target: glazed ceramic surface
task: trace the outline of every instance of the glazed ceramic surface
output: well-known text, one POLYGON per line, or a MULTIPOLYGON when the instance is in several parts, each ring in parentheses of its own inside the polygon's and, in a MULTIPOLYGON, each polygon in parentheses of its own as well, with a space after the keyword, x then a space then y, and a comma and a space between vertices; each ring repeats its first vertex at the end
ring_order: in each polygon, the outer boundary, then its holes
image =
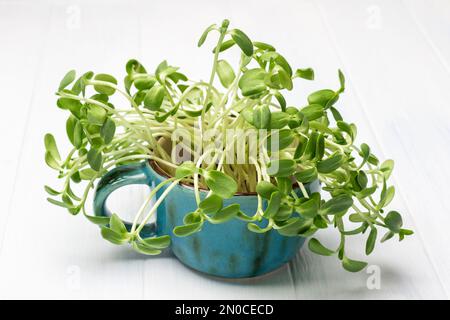
MULTIPOLYGON (((163 235, 171 235, 171 249, 178 259, 193 269, 217 276, 232 278, 253 277, 275 270, 293 258, 305 241, 302 237, 287 237, 280 235, 275 229, 262 234, 251 232, 247 229, 247 222, 236 219, 220 224, 205 223, 200 232, 186 237, 177 237, 171 232, 175 226, 183 225, 184 215, 197 209, 193 188, 178 184, 169 194, 158 209, 156 223, 147 225, 143 230, 142 236, 163 235)), ((147 161, 140 164, 121 166, 107 173, 98 184, 94 201, 95 214, 99 216, 106 216, 111 215, 105 205, 106 198, 115 190, 125 185, 136 184, 156 185, 167 178, 154 170, 147 161)), ((240 204, 241 210, 248 215, 253 215, 257 207, 257 197, 253 195, 237 195, 224 201, 224 206, 236 203, 240 204)), ((316 181, 306 186, 309 192, 316 192, 320 190, 319 182, 316 181)), ((208 192, 201 191, 202 200, 208 192)), ((160 196, 164 189, 163 187, 156 195, 160 196)), ((268 222, 264 221, 259 225, 263 227, 268 222)), ((131 228, 130 224, 126 222, 127 228, 131 228)))

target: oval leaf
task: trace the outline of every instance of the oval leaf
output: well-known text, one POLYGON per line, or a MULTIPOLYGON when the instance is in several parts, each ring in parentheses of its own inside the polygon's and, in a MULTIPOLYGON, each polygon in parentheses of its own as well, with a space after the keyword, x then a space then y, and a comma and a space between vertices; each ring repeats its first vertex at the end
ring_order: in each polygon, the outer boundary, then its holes
POLYGON ((313 238, 309 240, 308 244, 308 248, 313 252, 317 254, 325 256, 329 256, 334 254, 334 251, 327 248, 320 243, 320 241, 315 238, 313 238))
POLYGON ((220 60, 218 61, 217 62, 217 73, 219 77, 219 79, 221 83, 225 88, 229 88, 235 79, 235 74, 232 68, 228 62, 224 60, 220 60))
POLYGON ((203 222, 198 222, 196 223, 188 224, 180 226, 178 226, 173 229, 173 233, 177 236, 179 237, 183 237, 188 236, 194 233, 199 231, 201 229, 203 222))
POLYGON ((219 196, 224 199, 232 197, 237 191, 238 186, 235 180, 231 177, 219 171, 213 170, 205 171, 204 175, 205 181, 209 189, 215 194, 219 196))
POLYGON ((248 56, 252 56, 253 54, 253 45, 251 41, 245 33, 238 29, 234 29, 230 31, 230 34, 235 43, 239 46, 244 53, 244 54, 248 56))
MULTIPOLYGON (((98 92, 103 94, 110 95, 114 94, 115 90, 115 89, 110 87, 106 85, 94 85, 94 89, 98 92)), ((99 74, 94 77, 94 80, 102 81, 111 83, 115 85, 117 85, 117 81, 113 76, 106 74, 99 74)))

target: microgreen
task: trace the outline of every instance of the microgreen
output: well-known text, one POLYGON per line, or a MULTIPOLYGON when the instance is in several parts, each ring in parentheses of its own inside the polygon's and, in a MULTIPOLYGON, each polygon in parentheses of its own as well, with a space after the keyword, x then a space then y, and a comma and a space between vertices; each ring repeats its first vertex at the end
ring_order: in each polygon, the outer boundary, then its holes
POLYGON ((147 255, 157 254, 170 245, 170 235, 142 238, 141 231, 173 188, 180 183, 193 184, 197 210, 185 214, 184 224, 174 227, 174 236, 183 237, 200 231, 205 223, 221 224, 235 218, 244 221, 251 232, 264 233, 273 230, 287 237, 311 237, 307 245, 312 252, 326 256, 337 256, 346 270, 353 272, 362 270, 368 263, 350 259, 346 251, 346 237, 364 234, 366 255, 372 253, 378 240, 384 242, 396 236, 401 240, 414 232, 403 228, 403 221, 399 212, 385 210, 395 196, 395 188, 387 184, 395 165, 391 159, 380 163, 367 143, 356 144, 357 132, 356 125, 343 119, 339 109, 339 96, 345 92, 345 76, 339 69, 335 89, 323 89, 310 93, 305 102, 287 101, 284 94, 295 88, 297 81, 313 80, 317 77, 312 68, 292 68, 287 59, 270 44, 253 40, 240 29, 230 29, 228 19, 219 24, 213 24, 206 29, 198 41, 199 48, 216 36, 213 46, 212 70, 208 82, 191 80, 176 67, 163 60, 151 73, 135 58, 126 62, 123 86, 111 74, 86 72, 79 77, 73 69, 62 78, 57 90, 57 107, 67 113, 66 132, 71 148, 63 158, 52 134, 44 135, 45 160, 63 182, 61 187, 55 189, 45 186, 49 202, 66 209, 72 214, 83 213, 89 221, 101 226, 101 235, 108 241, 117 245, 130 244, 133 249, 147 255), (172 177, 154 187, 146 202, 150 202, 157 192, 161 193, 148 212, 142 207, 129 231, 115 213, 110 217, 96 217, 87 213, 86 201, 97 180, 114 167, 148 160, 154 161, 165 166, 172 177), (176 162, 160 141, 174 136, 176 130, 183 130, 194 143, 182 145, 192 158, 182 163, 176 162), (230 151, 234 160, 238 157, 238 148, 232 148, 246 139, 245 130, 264 131, 268 135, 256 138, 261 156, 254 157, 250 143, 242 143, 247 163, 227 162, 230 151), (241 212, 239 203, 224 205, 224 199, 231 199, 236 192, 253 192, 258 198, 258 205, 253 214, 241 212), (316 237, 316 233, 325 228, 335 228, 341 241, 334 249, 327 248, 316 237), (324 194, 307 192, 306 184, 320 180, 324 194), (234 66, 223 57, 223 51, 234 51, 240 59, 234 66), (84 193, 77 195, 70 186, 76 183, 85 185, 84 193), (211 148, 209 143, 214 136, 226 142, 211 148), (205 198, 200 196, 200 188, 210 190, 205 198), (381 238, 378 233, 380 229, 386 230, 381 238), (207 135, 213 129, 215 136, 207 135), (195 143, 197 135, 203 138, 195 143))

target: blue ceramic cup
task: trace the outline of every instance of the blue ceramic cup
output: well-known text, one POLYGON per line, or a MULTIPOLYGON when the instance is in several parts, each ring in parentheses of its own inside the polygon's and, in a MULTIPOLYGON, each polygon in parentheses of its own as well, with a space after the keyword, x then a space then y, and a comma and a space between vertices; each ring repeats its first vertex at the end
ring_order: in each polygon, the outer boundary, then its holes
MULTIPOLYGON (((146 225, 142 232, 142 236, 163 235, 171 235, 171 249, 177 258, 186 265, 194 269, 211 275, 229 278, 241 278, 258 276, 277 269, 292 259, 303 244, 305 239, 301 237, 290 237, 282 236, 275 230, 260 234, 252 232, 247 229, 247 222, 236 219, 220 224, 213 224, 205 222, 201 231, 186 237, 178 237, 173 234, 173 228, 183 224, 183 219, 186 214, 193 211, 197 208, 193 188, 189 186, 178 184, 169 194, 158 208, 156 222, 146 225)), ((94 211, 97 216, 110 216, 109 212, 105 205, 106 198, 116 189, 126 185, 135 184, 156 185, 168 178, 157 165, 146 161, 139 164, 119 166, 104 175, 97 186, 94 201, 94 211)), ((224 201, 224 206, 236 203, 240 204, 241 210, 248 215, 253 215, 257 207, 257 196, 253 194, 238 194, 224 201)), ((318 192, 320 188, 319 181, 306 185, 308 192, 318 192)), ((207 191, 201 191, 201 199, 206 197, 207 191)), ((164 191, 164 187, 156 194, 157 198, 164 191)), ((131 229, 131 224, 126 223, 127 228, 131 229)), ((268 222, 264 221, 259 226, 263 226, 268 222)))

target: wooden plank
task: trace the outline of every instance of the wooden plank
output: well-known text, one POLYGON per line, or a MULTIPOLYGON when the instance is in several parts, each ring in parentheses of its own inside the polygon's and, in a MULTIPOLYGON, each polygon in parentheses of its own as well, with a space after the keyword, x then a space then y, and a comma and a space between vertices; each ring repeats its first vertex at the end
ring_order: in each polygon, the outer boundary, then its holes
POLYGON ((41 40, 48 31, 49 7, 32 4, 27 11, 25 6, 19 3, 9 2, 0 2, 0 41, 1 47, 0 58, 0 87, 5 89, 7 94, 3 96, 4 115, 3 122, 0 128, 0 136, 9 138, 2 140, 2 157, 0 157, 0 167, 5 168, 2 178, 3 182, 0 186, 0 219, 4 223, 0 223, 0 251, 7 218, 7 214, 13 190, 15 186, 15 178, 17 174, 17 163, 21 153, 24 131, 29 119, 29 108, 37 82, 36 74, 42 60, 43 44, 41 40), (24 20, 34 27, 30 28, 25 25, 24 20))
MULTIPOLYGON (((406 214, 407 220, 416 231, 415 238, 423 244, 423 249, 418 245, 416 250, 424 251, 421 259, 409 264, 420 275, 424 270, 438 279, 434 283, 436 289, 427 293, 439 294, 439 286, 443 286, 442 297, 448 296, 450 256, 442 254, 441 249, 436 244, 450 238, 444 227, 449 223, 448 204, 443 201, 448 190, 445 186, 445 181, 449 175, 449 170, 445 168, 450 155, 447 149, 440 147, 448 141, 449 136, 444 129, 448 124, 449 112, 447 107, 449 78, 433 51, 428 47, 401 3, 382 1, 354 1, 337 4, 326 0, 317 2, 319 10, 326 24, 330 39, 348 75, 358 103, 369 121, 369 126, 378 145, 382 155, 386 154, 395 159, 397 164, 394 176, 399 198, 395 204, 406 214), (427 212, 433 212, 433 218, 427 217, 427 212), (425 264, 419 269, 415 263, 425 264), (426 121, 428 115, 432 115, 429 122, 426 121), (431 161, 436 162, 431 166, 427 165, 431 161), (436 167, 443 168, 438 170, 431 169, 436 167), (346 19, 341 19, 345 13, 346 19)), ((423 295, 423 286, 415 294, 423 295)), ((411 278, 409 283, 415 283, 417 278, 411 278)), ((404 259, 412 259, 411 252, 404 259)), ((399 258, 399 263, 405 261, 399 258)), ((403 254, 399 248, 398 253, 403 254)))
MULTIPOLYGON (((63 210, 47 203, 43 183, 57 186, 55 175, 43 162, 43 134, 48 131, 54 132, 58 142, 62 141, 65 134, 65 119, 67 115, 55 106, 56 98, 53 93, 64 73, 73 68, 80 72, 95 68, 95 72, 108 72, 119 75, 124 74, 124 65, 128 56, 136 54, 138 47, 138 26, 135 19, 135 8, 129 3, 114 1, 107 6, 92 2, 76 5, 70 2, 52 4, 50 17, 37 17, 38 22, 50 22, 50 34, 37 38, 44 43, 44 55, 30 107, 30 121, 24 132, 24 142, 22 156, 18 162, 18 173, 6 230, 0 265, 0 297, 43 298, 142 298, 142 280, 143 258, 125 247, 120 248, 107 243, 101 238, 98 228, 81 217, 73 217, 63 210)), ((31 9, 26 16, 16 14, 12 17, 22 24, 36 12, 31 9)), ((67 143, 60 143, 60 149, 66 151, 69 147, 67 143)))
POLYGON ((450 52, 449 33, 448 31, 450 27, 450 2, 443 0, 433 0, 429 1, 419 0, 409 0, 403 2, 416 26, 418 30, 449 74, 450 72, 450 52))

